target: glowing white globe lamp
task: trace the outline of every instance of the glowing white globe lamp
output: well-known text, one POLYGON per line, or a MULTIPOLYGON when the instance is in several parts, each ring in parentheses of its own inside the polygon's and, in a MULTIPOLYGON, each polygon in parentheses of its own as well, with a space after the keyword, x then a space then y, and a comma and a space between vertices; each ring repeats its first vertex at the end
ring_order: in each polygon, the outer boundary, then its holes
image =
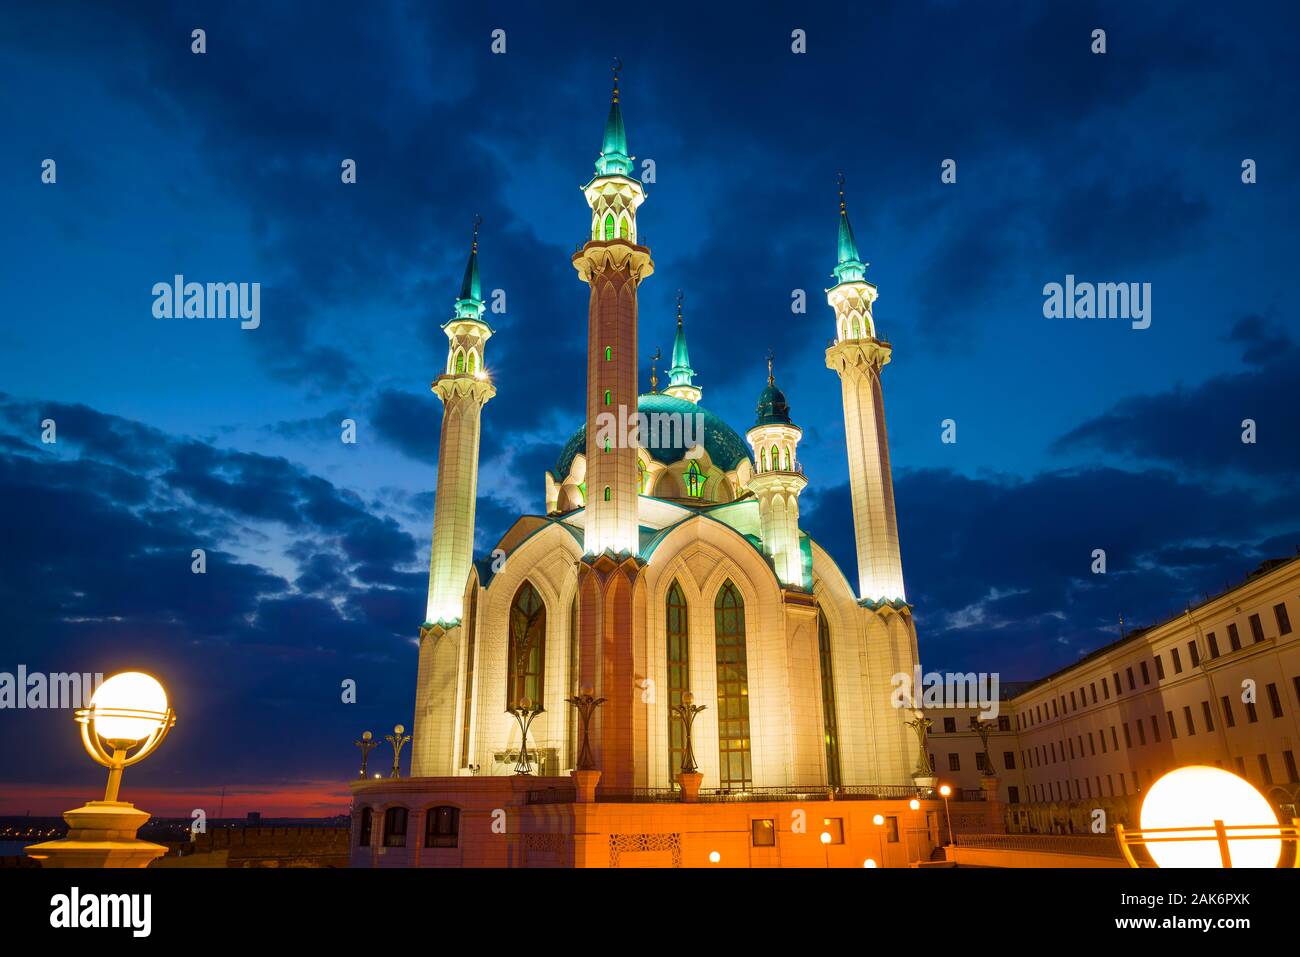
POLYGON ((1131 851, 1131 844, 1143 845, 1160 868, 1278 867, 1284 841, 1296 842, 1296 822, 1282 826, 1267 799, 1244 778, 1218 767, 1192 765, 1172 770, 1149 787, 1139 813, 1140 831, 1125 831, 1122 825, 1115 828, 1121 849, 1130 866, 1139 866, 1131 851))

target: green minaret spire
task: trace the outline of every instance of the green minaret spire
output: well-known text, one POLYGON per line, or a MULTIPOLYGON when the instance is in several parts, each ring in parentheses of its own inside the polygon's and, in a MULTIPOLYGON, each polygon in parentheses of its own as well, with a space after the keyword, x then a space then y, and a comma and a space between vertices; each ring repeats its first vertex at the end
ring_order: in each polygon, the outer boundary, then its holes
POLYGON ((682 311, 682 293, 679 289, 677 296, 677 326, 672 355, 672 366, 669 371, 670 375, 670 385, 675 386, 679 385, 692 386, 695 371, 691 366, 683 328, 682 311))
POLYGON ((477 255, 477 238, 482 219, 476 216, 474 227, 472 244, 463 279, 460 294, 456 302, 456 318, 481 319, 485 308, 481 295, 481 285, 477 255))
POLYGON ((618 73, 621 68, 621 60, 616 59, 613 68, 614 78, 611 104, 605 128, 601 152, 594 166, 597 176, 618 175, 629 175, 633 168, 633 158, 628 153, 626 134, 619 101, 618 73))
POLYGON ((838 283, 863 280, 865 273, 866 263, 861 261, 847 211, 844 196, 844 176, 841 172, 838 177, 840 209, 838 233, 838 255, 837 264, 833 271, 838 283))

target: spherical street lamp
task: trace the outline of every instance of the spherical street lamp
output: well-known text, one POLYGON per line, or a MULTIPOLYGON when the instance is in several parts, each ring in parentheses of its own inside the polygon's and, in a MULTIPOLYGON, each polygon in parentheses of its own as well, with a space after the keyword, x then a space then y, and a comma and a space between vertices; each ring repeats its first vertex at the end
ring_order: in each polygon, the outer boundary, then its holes
POLYGON ((154 753, 177 720, 161 684, 153 676, 140 672, 122 672, 101 683, 92 696, 89 707, 75 712, 75 719, 81 726, 82 743, 93 760, 110 770, 103 800, 63 813, 69 828, 69 838, 28 846, 26 853, 43 862, 44 867, 144 867, 167 851, 164 846, 136 839, 135 833, 151 815, 118 798, 123 770, 154 753))
POLYGON ((1244 779, 1221 768, 1195 765, 1172 770, 1150 786, 1139 812, 1140 830, 1126 832, 1122 824, 1115 829, 1125 859, 1134 867, 1138 866, 1129 846, 1143 844, 1156 864, 1161 868, 1226 867, 1277 867, 1284 841, 1297 841, 1296 821, 1284 828, 1265 797, 1244 779))

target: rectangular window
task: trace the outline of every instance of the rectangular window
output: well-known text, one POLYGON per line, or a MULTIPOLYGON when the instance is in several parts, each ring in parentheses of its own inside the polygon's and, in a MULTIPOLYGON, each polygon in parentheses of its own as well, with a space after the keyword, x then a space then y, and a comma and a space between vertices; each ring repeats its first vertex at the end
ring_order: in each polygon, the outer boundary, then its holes
POLYGON ((1267 754, 1262 753, 1257 756, 1262 783, 1270 785, 1273 783, 1272 775, 1268 759, 1267 754))
POLYGON ((1126 778, 1124 772, 1119 772, 1120 785, 1121 791, 1124 795, 1128 793, 1126 778))
POLYGON ((1091 701, 1094 705, 1098 703, 1098 699, 1096 683, 1095 681, 1090 683, 1090 687, 1091 701))
POLYGON ((1053 717, 1059 717, 1059 712, 1057 704, 1057 700, 1053 699, 1052 704, 1053 713, 1053 717))
POLYGON ((1257 709, 1253 702, 1245 702, 1246 712, 1247 710, 1248 723, 1257 723, 1258 719, 1257 709))
POLYGON ((1283 753, 1284 762, 1287 770, 1288 780, 1289 783, 1300 783, 1300 773, 1298 773, 1296 760, 1293 751, 1286 749, 1283 753))
POLYGON ((751 833, 752 847, 774 847, 776 842, 774 819, 753 819, 751 823, 751 833))
POLYGON ((1202 702, 1203 712, 1203 716, 1207 732, 1213 733, 1215 729, 1211 705, 1207 699, 1202 702))
POLYGON ((388 808, 385 813, 384 822, 383 845, 387 847, 405 847, 408 816, 408 808, 397 806, 388 808))
POLYGON ((1268 683, 1267 690, 1273 718, 1283 717, 1283 710, 1278 689, 1275 683, 1268 683))
POLYGON ((1151 715, 1149 719, 1152 731, 1154 741, 1158 744, 1161 740, 1160 724, 1156 715, 1151 715))
POLYGON ((1154 658, 1156 668, 1157 680, 1165 680, 1165 672, 1162 658, 1158 653, 1154 658))
POLYGON ((899 843, 899 838, 898 817, 889 815, 886 819, 886 835, 887 843, 899 843))
POLYGON ((1009 732, 1011 729, 1009 716, 1001 715, 998 718, 998 730, 1000 731, 1009 732))
POLYGON ((1207 643, 1210 650, 1210 655, 1212 659, 1218 658, 1220 654, 1217 638, 1213 632, 1207 633, 1207 643))
POLYGON ((948 753, 948 762, 949 770, 955 772, 960 770, 960 759, 958 754, 954 753, 948 753))
POLYGON ((1292 629, 1290 623, 1287 609, 1285 603, 1279 603, 1273 607, 1276 622, 1278 627, 1279 635, 1285 635, 1290 633, 1292 629))
POLYGON ((1019 804, 1019 792, 1017 786, 1008 786, 1008 803, 1013 804, 1019 804))
POLYGON ((1095 740, 1093 732, 1089 731, 1088 736, 1089 750, 1090 756, 1095 756, 1096 752, 1095 740))
POLYGON ((1144 685, 1150 685, 1150 672, 1148 664, 1145 660, 1139 663, 1144 685))
POLYGON ((1190 706, 1184 706, 1183 709, 1186 727, 1188 736, 1195 736, 1195 731, 1192 712, 1190 706))
POLYGON ((1177 728, 1172 710, 1166 711, 1169 732, 1171 740, 1176 740, 1178 736, 1177 728))
POLYGON ((1132 691, 1136 689, 1136 683, 1133 668, 1130 666, 1126 668, 1126 674, 1128 681, 1129 690, 1132 691))
POLYGON ((1124 735, 1126 748, 1133 748, 1130 728, 1128 722, 1124 722, 1122 726, 1124 735))
POLYGON ((1107 754, 1107 746, 1105 732, 1103 730, 1098 732, 1098 736, 1100 740, 1101 750, 1102 754, 1107 754))
POLYGON ((1235 720, 1231 706, 1231 702, 1228 696, 1221 696, 1221 702, 1224 713, 1225 724, 1229 728, 1235 727, 1235 720))
POLYGON ((1293 677, 1293 686, 1298 703, 1300 703, 1300 675, 1293 677))
POLYGON ((955 733, 956 728, 955 719, 954 717, 944 717, 943 721, 944 725, 944 733, 955 733))
POLYGON ((426 816, 425 833, 425 848, 454 848, 458 846, 459 807, 439 806, 429 810, 426 816))
POLYGON ((828 833, 830 836, 829 844, 844 844, 843 827, 843 818, 823 818, 823 829, 821 833, 828 833))
POLYGON ((982 750, 976 753, 976 769, 982 772, 990 770, 986 768, 985 754, 982 750))
POLYGON ((1200 663, 1200 656, 1199 649, 1195 641, 1188 641, 1188 649, 1192 667, 1198 667, 1200 663))
POLYGON ((1253 638, 1256 643, 1264 641, 1265 637, 1262 627, 1262 623, 1258 614, 1253 614, 1249 616, 1249 622, 1253 638))
POLYGON ((1231 650, 1236 651, 1240 650, 1241 646, 1240 638, 1237 626, 1233 623, 1228 625, 1227 628, 1231 650))
POLYGON ((1180 655, 1178 649, 1176 648, 1171 650, 1171 655, 1174 667, 1175 673, 1181 673, 1183 669, 1180 655))
POLYGON ((1104 700, 1109 700, 1110 694, 1108 679, 1104 677, 1102 679, 1102 687, 1104 700))
POLYGON ((1008 770, 1014 770, 1016 766, 1015 759, 1015 755, 1014 751, 1004 751, 1004 767, 1008 770))
POLYGON ((1110 793, 1110 797, 1115 795, 1114 782, 1113 777, 1109 772, 1106 777, 1107 779, 1107 787, 1110 793))
POLYGON ((1118 740, 1115 725, 1110 727, 1113 747, 1115 751, 1119 750, 1118 740))
POLYGON ((1070 695, 1070 703, 1071 711, 1077 711, 1075 694, 1073 690, 1071 690, 1070 695))
POLYGON ((1237 756, 1234 760, 1240 777, 1246 778, 1247 776, 1245 761, 1244 757, 1237 756))
POLYGON ((1145 727, 1139 718, 1136 722, 1135 721, 1139 740, 1139 745, 1145 746, 1146 742, 1145 727))

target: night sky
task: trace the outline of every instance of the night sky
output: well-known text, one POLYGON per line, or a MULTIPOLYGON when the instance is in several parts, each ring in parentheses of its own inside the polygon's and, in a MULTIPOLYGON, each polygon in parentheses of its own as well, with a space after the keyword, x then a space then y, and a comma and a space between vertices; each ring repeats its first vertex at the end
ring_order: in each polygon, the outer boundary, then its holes
MULTIPOLYGON (((1300 544, 1297 336, 1292 327, 1298 126, 1294 4, 1191 9, 1182 4, 925 4, 905 2, 827 5, 586 5, 246 4, 8 4, 0 17, 1 322, 0 327, 0 671, 153 671, 167 684, 180 720, 158 754, 126 774, 122 796, 156 813, 216 812, 224 786, 226 815, 341 812, 361 730, 412 724, 417 629, 423 617, 441 407, 427 386, 445 362, 445 335, 477 213, 484 289, 507 293, 487 359, 499 392, 484 413, 477 545, 485 554, 518 514, 544 512, 543 475, 583 416, 586 291, 568 260, 590 226, 581 192, 599 148, 616 54, 631 153, 656 165, 638 221, 657 268, 641 289, 641 352, 671 348, 677 288, 704 403, 743 433, 752 422, 769 348, 803 437, 803 523, 856 582, 838 380, 822 359, 835 325, 823 293, 835 263, 836 173, 843 170, 858 246, 880 291, 876 322, 895 350, 884 384, 904 567, 926 668, 999 671, 1004 681, 1039 677, 1118 637, 1118 620, 1151 625, 1300 544), (191 281, 261 282, 261 321, 154 319, 151 287, 180 273, 191 281), (1152 283, 1152 322, 1043 318, 1043 285, 1078 280, 1152 283), (192 549, 207 550, 207 575, 190 573, 192 549), (193 28, 207 30, 207 54, 190 53, 193 28), (343 159, 357 160, 357 184, 340 183, 343 159), (1090 573, 1095 548, 1107 550, 1107 575, 1090 573), (357 421, 357 444, 340 441, 342 419, 357 421), (359 703, 341 703, 340 684, 356 680, 359 703), (1089 52, 1096 27, 1107 30, 1107 53, 1089 52), (807 54, 791 53, 793 29, 807 31, 807 54), (791 313, 794 289, 807 290, 808 313, 791 313), (941 443, 942 420, 956 420, 957 443, 941 443), (41 420, 57 422, 57 443, 41 442, 41 420), (957 183, 939 181, 946 158, 957 160, 957 183), (1258 184, 1242 184, 1245 158, 1257 162, 1258 184), (57 183, 41 183, 44 159, 57 161, 57 183), (1245 418, 1257 421, 1258 442, 1240 441, 1245 418), (489 49, 495 28, 506 30, 506 54, 489 49)), ((0 813, 56 813, 99 795, 104 773, 84 756, 68 711, 0 711, 0 813)))

